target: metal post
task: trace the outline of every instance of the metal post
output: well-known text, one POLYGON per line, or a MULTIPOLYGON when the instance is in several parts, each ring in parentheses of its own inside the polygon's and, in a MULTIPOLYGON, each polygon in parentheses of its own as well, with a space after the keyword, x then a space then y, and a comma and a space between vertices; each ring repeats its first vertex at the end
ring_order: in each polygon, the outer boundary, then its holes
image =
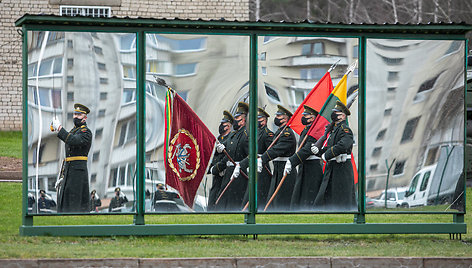
POLYGON ((359 83, 358 112, 359 129, 358 140, 359 144, 358 155, 358 203, 359 213, 355 217, 355 222, 359 224, 365 224, 365 215, 366 211, 365 206, 365 191, 366 193, 365 184, 365 134, 366 128, 365 124, 366 116, 366 109, 365 105, 366 101, 366 36, 359 37, 359 54, 358 77, 359 83))
MULTIPOLYGON (((22 160, 23 158, 22 167, 22 190, 23 194, 22 203, 22 226, 33 226, 33 216, 27 216, 28 210, 28 124, 27 120, 28 116, 28 109, 27 105, 28 101, 28 83, 27 85, 28 79, 27 80, 28 72, 28 55, 27 30, 25 24, 22 27, 22 90, 23 88, 22 96, 23 100, 22 113, 23 118, 22 123, 22 160)), ((21 227, 20 230, 21 233, 21 227)))
POLYGON ((385 198, 385 208, 387 208, 387 194, 389 181, 389 177, 391 168, 396 160, 397 159, 393 159, 393 160, 390 166, 388 164, 388 160, 386 159, 385 161, 387 169, 387 173, 386 182, 384 198, 385 198))
POLYGON ((144 198, 145 176, 145 164, 144 160, 145 154, 145 96, 146 89, 145 70, 146 65, 145 50, 145 32, 140 30, 137 34, 137 111, 137 145, 136 152, 137 156, 136 177, 136 187, 137 191, 136 200, 136 213, 134 217, 134 225, 144 225, 144 198))
POLYGON ((250 224, 255 224, 256 202, 257 204, 256 196, 257 182, 256 184, 257 170, 257 104, 257 61, 258 57, 257 44, 257 34, 250 34, 250 62, 249 81, 250 79, 249 88, 249 137, 249 180, 248 184, 249 190, 249 214, 245 214, 245 223, 250 224))

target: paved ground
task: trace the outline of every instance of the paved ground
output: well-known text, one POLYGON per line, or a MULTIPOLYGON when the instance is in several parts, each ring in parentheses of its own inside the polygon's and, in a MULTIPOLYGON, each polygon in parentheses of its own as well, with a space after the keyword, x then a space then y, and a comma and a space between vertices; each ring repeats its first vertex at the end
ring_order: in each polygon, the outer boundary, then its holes
POLYGON ((395 258, 385 257, 283 257, 279 258, 275 257, 253 258, 236 257, 232 258, 188 258, 184 259, 176 258, 158 258, 154 259, 142 258, 102 259, 34 259, 22 260, 18 259, 0 260, 0 267, 108 267, 260 267, 264 268, 285 267, 328 267, 332 268, 351 267, 422 267, 426 268, 447 267, 472 267, 472 258, 452 258, 416 257, 412 258, 406 257, 397 257, 395 258))
POLYGON ((22 161, 23 160, 14 158, 6 157, 0 157, 0 181, 21 181, 22 175, 22 161))

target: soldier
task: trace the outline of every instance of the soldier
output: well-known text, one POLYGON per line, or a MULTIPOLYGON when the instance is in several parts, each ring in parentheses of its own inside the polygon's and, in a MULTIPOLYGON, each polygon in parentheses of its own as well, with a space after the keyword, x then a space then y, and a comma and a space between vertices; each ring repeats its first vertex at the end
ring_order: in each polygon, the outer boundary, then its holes
POLYGON ((54 118, 51 124, 51 131, 58 131, 57 137, 65 143, 65 150, 66 154, 65 163, 62 172, 62 177, 56 182, 56 186, 58 193, 57 201, 58 205, 58 212, 89 212, 89 186, 87 164, 88 154, 91 146, 92 138, 92 133, 86 124, 87 114, 91 111, 85 106, 76 102, 74 105, 74 113, 73 115, 74 127, 69 133, 62 127, 58 118, 54 118))
MULTIPOLYGON (((313 209, 314 201, 319 190, 323 174, 320 157, 312 154, 311 149, 311 145, 315 143, 316 139, 311 136, 308 136, 300 150, 290 157, 285 166, 284 173, 291 173, 292 169, 299 165, 300 165, 291 199, 291 210, 309 210, 313 209)), ((305 138, 315 119, 318 114, 316 110, 304 104, 304 111, 302 114, 301 122, 305 127, 300 136, 299 143, 299 147, 305 138)))
POLYGON ((90 212, 98 212, 98 207, 102 206, 101 205, 101 201, 98 195, 99 194, 96 194, 96 189, 92 190, 90 197, 90 212))
POLYGON ((315 206, 325 210, 337 209, 348 210, 353 210, 357 209, 356 196, 354 185, 354 181, 353 168, 350 160, 352 148, 354 141, 353 134, 350 128, 347 126, 346 119, 350 112, 348 108, 338 100, 336 105, 332 111, 331 118, 334 123, 332 132, 327 141, 327 145, 320 150, 316 146, 312 145, 312 153, 320 155, 327 164, 319 192, 315 200, 315 206))
MULTIPOLYGON (((258 108, 258 154, 261 155, 266 151, 272 142, 274 138, 274 134, 267 126, 268 118, 271 116, 262 108, 258 108)), ((270 166, 266 165, 258 175, 257 180, 257 204, 259 208, 264 208, 268 199, 268 192, 270 187, 271 179, 271 173, 270 166)), ((247 156, 242 162, 241 160, 241 166, 248 166, 249 160, 247 156)), ((247 203, 248 199, 249 192, 247 189, 244 200, 244 203, 247 203)))
POLYGON ((115 196, 111 199, 110 204, 108 210, 110 212, 121 212, 123 207, 128 201, 127 197, 123 194, 122 195, 120 187, 116 187, 115 190, 115 196))
POLYGON ((243 202, 244 195, 247 188, 248 180, 245 176, 240 174, 240 169, 246 170, 247 166, 242 166, 238 163, 248 156, 249 151, 248 140, 248 134, 246 128, 246 123, 249 107, 247 103, 239 102, 237 109, 234 115, 233 131, 228 139, 223 143, 218 143, 216 147, 218 153, 222 153, 225 148, 230 157, 236 162, 236 166, 232 163, 226 155, 225 155, 221 161, 217 163, 213 169, 213 174, 219 170, 225 169, 220 191, 219 196, 222 195, 216 207, 220 210, 241 210, 244 205, 243 202), (234 179, 225 192, 222 192, 233 177, 234 179))
MULTIPOLYGON (((211 189, 210 189, 208 205, 208 210, 210 211, 215 209, 215 203, 219 195, 223 178, 225 166, 223 170, 216 169, 213 176, 212 185, 211 189)), ((225 110, 223 113, 223 118, 220 123, 219 128, 219 135, 217 139, 219 143, 224 143, 229 136, 232 129, 232 125, 234 121, 234 119, 230 112, 225 110)), ((225 155, 216 151, 214 155, 210 166, 209 171, 213 174, 212 170, 218 162, 223 159, 225 155)))
MULTIPOLYGON (((258 158, 258 172, 262 172, 263 166, 267 166, 269 161, 273 161, 274 168, 269 191, 268 198, 271 198, 284 175, 284 168, 289 156, 295 153, 296 147, 296 139, 293 130, 289 127, 284 127, 292 115, 292 113, 281 105, 277 105, 278 109, 274 121, 275 125, 279 127, 275 134, 275 137, 282 133, 274 145, 268 150, 264 152, 260 158, 258 158)), ((290 174, 288 174, 284 182, 269 208, 280 210, 289 210, 293 188, 296 177, 295 171, 290 174)))
POLYGON ((56 202, 50 197, 46 195, 46 193, 42 188, 39 192, 40 194, 40 196, 38 200, 38 204, 39 212, 42 213, 51 213, 51 208, 56 206, 56 202))

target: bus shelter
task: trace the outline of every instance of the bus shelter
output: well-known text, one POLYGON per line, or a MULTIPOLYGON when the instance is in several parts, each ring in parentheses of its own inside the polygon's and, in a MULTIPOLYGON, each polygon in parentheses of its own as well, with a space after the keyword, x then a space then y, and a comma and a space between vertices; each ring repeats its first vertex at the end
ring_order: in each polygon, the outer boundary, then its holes
MULTIPOLYGON (((202 20, 69 17, 27 14, 15 22, 22 36, 23 142, 23 197, 21 235, 75 235, 79 236, 197 234, 299 234, 466 233, 465 211, 467 43, 465 36, 472 26, 464 24, 350 24, 302 22, 247 22, 216 20, 202 20), (299 136, 304 127, 296 118, 290 126, 293 130, 293 151, 285 157, 264 162, 264 169, 258 171, 258 157, 265 158, 260 139, 265 130, 274 140, 279 131, 274 118, 282 108, 300 117, 309 98, 320 116, 332 113, 327 101, 332 94, 349 107, 348 125, 353 137, 351 155, 343 160, 351 163, 353 176, 330 186, 335 200, 345 198, 345 183, 352 185, 353 202, 348 205, 338 202, 319 206, 314 203, 319 190, 308 191, 315 180, 323 181, 323 175, 303 171, 305 162, 294 168, 282 185, 276 178, 278 165, 292 155, 302 140, 299 136), (234 121, 241 111, 241 103, 247 103, 246 144, 236 149, 246 153, 237 162, 228 160, 220 172, 215 172, 217 151, 214 147, 222 123, 234 121), (66 146, 51 123, 55 118, 65 130, 72 132, 77 111, 85 111, 77 103, 86 106, 89 152, 80 159, 68 156, 73 148, 66 146), (78 159, 83 165, 74 167, 87 175, 84 186, 73 188, 68 197, 72 203, 88 198, 87 207, 79 211, 58 207, 65 196, 55 188, 64 170, 73 168, 78 159), (134 221, 129 224, 100 224, 80 225, 34 225, 34 217, 101 216, 131 215, 134 221), (379 214, 418 215, 417 221, 410 223, 369 223, 368 216, 379 214), (197 223, 146 223, 146 217, 157 215, 178 219, 194 214, 197 223), (198 218, 221 214, 240 214, 242 222, 220 223, 198 222, 198 218), (172 123, 180 121, 192 127, 202 126, 204 142, 181 129, 176 133, 172 123), (350 223, 326 223, 319 215, 353 215, 350 223), (225 189, 235 167, 245 164, 233 185, 240 184, 239 192, 225 189), (285 215, 284 223, 265 223, 257 218, 285 215), (433 222, 426 220, 437 215, 450 215, 450 222, 433 222), (258 129, 259 115, 267 116, 267 129, 258 129), (184 117, 178 117, 176 101, 188 110, 184 117), (310 222, 299 223, 295 215, 312 215, 310 222), (239 197, 237 205, 220 206, 217 201, 226 199, 229 203, 239 197), (186 135, 187 143, 177 144, 178 135, 186 135), (169 181, 171 176, 179 178, 175 184, 169 181), (281 200, 271 203, 272 196, 281 200), (321 90, 329 92, 322 97, 321 90)), ((315 161, 323 168, 328 167, 317 157, 315 161)))

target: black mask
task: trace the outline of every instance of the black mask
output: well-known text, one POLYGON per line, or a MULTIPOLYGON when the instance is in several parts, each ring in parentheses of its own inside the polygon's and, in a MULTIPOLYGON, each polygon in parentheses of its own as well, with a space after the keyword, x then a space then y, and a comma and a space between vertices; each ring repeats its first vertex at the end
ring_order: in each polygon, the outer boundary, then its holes
POLYGON ((338 120, 338 116, 334 110, 331 114, 331 118, 333 122, 336 122, 338 120))
POLYGON ((220 135, 222 135, 225 131, 226 125, 222 124, 221 125, 220 123, 219 128, 218 130, 220 135))
POLYGON ((282 119, 276 118, 274 118, 274 124, 277 126, 281 126, 282 125, 282 121, 281 123, 282 119))
POLYGON ((264 121, 258 121, 258 127, 259 129, 263 127, 264 126, 262 122, 264 121))
POLYGON ((234 120, 233 127, 233 128, 236 132, 239 128, 240 130, 239 121, 240 123, 242 119, 238 120, 234 120))
POLYGON ((82 121, 82 119, 77 118, 73 118, 74 125, 77 127, 79 127, 84 124, 82 121))
POLYGON ((312 122, 308 122, 309 118, 302 117, 301 119, 301 123, 304 125, 308 125, 312 122))

